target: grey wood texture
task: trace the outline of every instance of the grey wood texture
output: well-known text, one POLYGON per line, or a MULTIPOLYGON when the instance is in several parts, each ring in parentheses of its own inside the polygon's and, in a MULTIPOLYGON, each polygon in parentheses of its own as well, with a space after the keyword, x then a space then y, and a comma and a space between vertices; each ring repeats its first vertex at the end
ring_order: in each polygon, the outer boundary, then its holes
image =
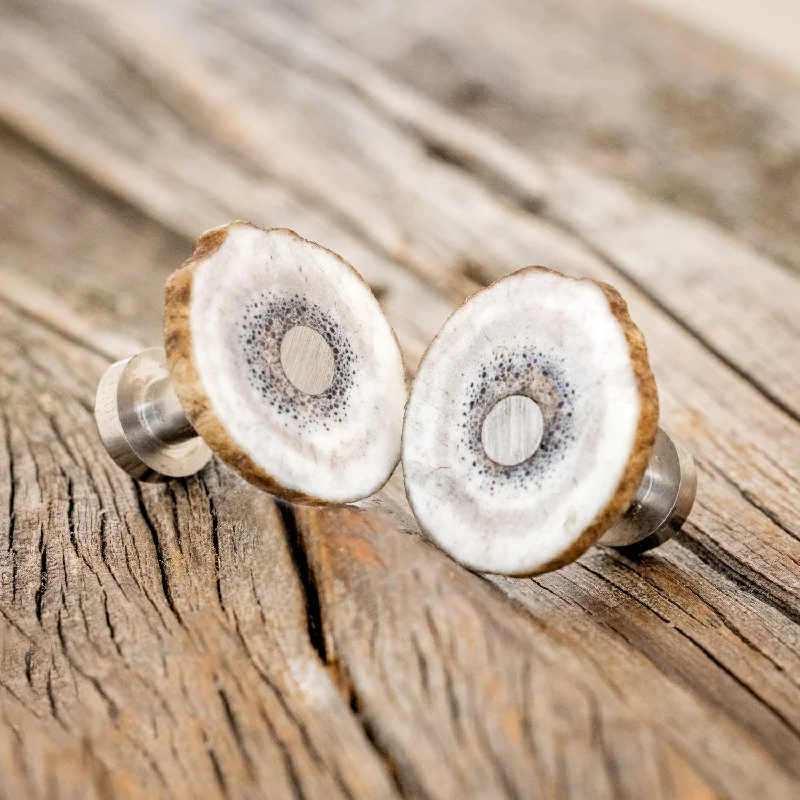
POLYGON ((324 3, 24 1, 0 0, 0 412, 0 795, 10 797, 168 796, 181 797, 796 797, 800 783, 800 342, 796 180, 799 88, 744 58, 612 0, 554 2, 324 3), (160 487, 135 486, 104 457, 90 417, 93 388, 107 362, 158 341, 163 283, 202 230, 237 218, 293 228, 344 255, 371 283, 397 331, 410 371, 454 305, 497 276, 532 262, 608 281, 624 294, 648 342, 662 402, 662 425, 684 441, 699 461, 699 499, 684 533, 652 555, 634 561, 599 548, 563 570, 535 579, 481 578, 451 563, 390 509, 291 510, 248 488, 216 462, 198 477, 160 487))

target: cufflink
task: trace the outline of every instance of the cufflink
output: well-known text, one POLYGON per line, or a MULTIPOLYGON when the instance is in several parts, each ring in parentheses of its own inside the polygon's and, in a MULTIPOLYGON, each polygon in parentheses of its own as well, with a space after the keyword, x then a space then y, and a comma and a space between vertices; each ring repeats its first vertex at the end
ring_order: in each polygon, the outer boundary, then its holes
POLYGON ((426 352, 410 390, 403 432, 402 459, 408 500, 423 530, 455 559, 476 571, 528 576, 552 570, 574 560, 597 541, 635 553, 659 545, 679 530, 691 510, 697 488, 694 460, 658 427, 658 395, 643 336, 630 318, 625 302, 612 287, 589 280, 576 280, 538 266, 511 274, 472 296, 449 318, 426 352))
POLYGON ((190 259, 167 279, 164 315, 164 348, 151 348, 111 366, 100 381, 94 406, 98 430, 106 450, 120 467, 138 480, 155 481, 195 474, 215 453, 247 481, 285 500, 314 504, 347 503, 371 495, 387 481, 398 462, 406 391, 404 367, 397 339, 368 286, 354 268, 336 254, 285 229, 265 230, 242 221, 204 233, 190 259))

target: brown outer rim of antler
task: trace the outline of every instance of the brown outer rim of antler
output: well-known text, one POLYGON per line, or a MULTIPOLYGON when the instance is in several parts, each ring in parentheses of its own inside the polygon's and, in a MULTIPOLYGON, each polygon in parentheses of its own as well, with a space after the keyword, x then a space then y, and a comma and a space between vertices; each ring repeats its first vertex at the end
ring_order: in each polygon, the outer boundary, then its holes
MULTIPOLYGON (((350 270, 368 287, 362 276, 340 255, 300 236, 290 229, 278 228, 265 229, 245 221, 236 221, 227 225, 209 230, 200 237, 194 252, 184 263, 168 277, 165 290, 164 323, 164 344, 172 382, 186 414, 196 431, 223 461, 248 482, 274 496, 289 502, 315 506, 340 505, 345 501, 328 501, 285 486, 256 463, 232 438, 212 407, 193 357, 190 317, 192 284, 195 270, 202 261, 222 246, 231 227, 244 226, 264 231, 279 231, 330 253, 350 270)), ((391 477, 392 469, 382 485, 375 490, 380 490, 391 477)))
MULTIPOLYGON (((603 292, 610 310, 621 326, 627 342, 640 402, 640 413, 631 454, 614 494, 576 541, 560 555, 533 571, 523 571, 509 574, 518 577, 529 577, 553 571, 576 560, 601 538, 620 516, 628 510, 637 493, 652 455, 658 429, 659 405, 656 383, 649 362, 646 344, 643 335, 630 316, 626 302, 615 288, 608 284, 588 278, 574 278, 543 266, 528 266, 503 277, 476 292, 464 301, 450 316, 477 295, 513 276, 526 272, 540 271, 556 275, 564 279, 594 284, 603 292)), ((419 363, 418 372, 439 335, 438 332, 426 349, 419 363)), ((419 520, 410 492, 405 488, 408 502, 419 520)), ((405 430, 404 426, 401 454, 405 447, 405 430)), ((447 326, 449 316, 442 329, 447 326)))

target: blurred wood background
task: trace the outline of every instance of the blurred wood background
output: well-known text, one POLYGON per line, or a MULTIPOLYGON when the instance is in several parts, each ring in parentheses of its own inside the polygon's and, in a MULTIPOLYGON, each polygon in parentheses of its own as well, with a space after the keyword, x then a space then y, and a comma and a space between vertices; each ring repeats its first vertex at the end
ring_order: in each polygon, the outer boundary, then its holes
POLYGON ((0 0, 0 797, 526 798, 797 798, 800 781, 800 87, 790 79, 696 33, 617 0, 422 0, 351 2, 0 0), (96 381, 109 362, 158 341, 163 283, 204 229, 238 218, 293 229, 345 255, 374 287, 398 333, 410 370, 451 308, 476 288, 531 262, 617 285, 647 338, 662 401, 662 424, 695 452, 701 485, 686 530, 659 551, 635 561, 599 548, 559 572, 534 579, 481 578, 456 566, 385 509, 316 511, 279 507, 215 463, 197 477, 160 486, 136 485, 114 467, 100 448, 90 412, 96 381))
POLYGON ((713 37, 724 38, 745 50, 793 72, 800 77, 800 52, 796 46, 796 34, 800 27, 800 6, 793 0, 704 0, 703 4, 691 0, 633 0, 657 9, 675 18, 683 20, 709 32, 713 37))

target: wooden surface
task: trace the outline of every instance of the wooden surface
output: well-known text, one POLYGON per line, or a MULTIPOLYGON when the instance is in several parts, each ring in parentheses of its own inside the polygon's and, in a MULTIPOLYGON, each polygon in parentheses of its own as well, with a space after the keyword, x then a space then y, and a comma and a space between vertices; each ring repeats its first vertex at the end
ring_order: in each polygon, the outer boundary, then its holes
MULTIPOLYGON (((0 0, 0 606, 0 797, 586 797, 794 798, 800 790, 800 209, 800 87, 737 54, 615 0, 488 0, 386 3, 139 2, 0 0), (325 511, 279 507, 216 463, 194 478, 157 487, 133 484, 103 456, 90 409, 96 381, 109 361, 158 341, 163 283, 202 230, 237 218, 290 227, 344 255, 372 284, 398 333, 410 371, 452 306, 492 278, 533 262, 609 281, 625 296, 648 342, 662 402, 662 423, 695 453, 700 478, 697 505, 683 533, 658 551, 635 562, 600 548, 561 571, 532 580, 485 578, 465 572, 418 536, 392 506, 325 511)), ((388 493, 403 501, 397 479, 388 493)))

